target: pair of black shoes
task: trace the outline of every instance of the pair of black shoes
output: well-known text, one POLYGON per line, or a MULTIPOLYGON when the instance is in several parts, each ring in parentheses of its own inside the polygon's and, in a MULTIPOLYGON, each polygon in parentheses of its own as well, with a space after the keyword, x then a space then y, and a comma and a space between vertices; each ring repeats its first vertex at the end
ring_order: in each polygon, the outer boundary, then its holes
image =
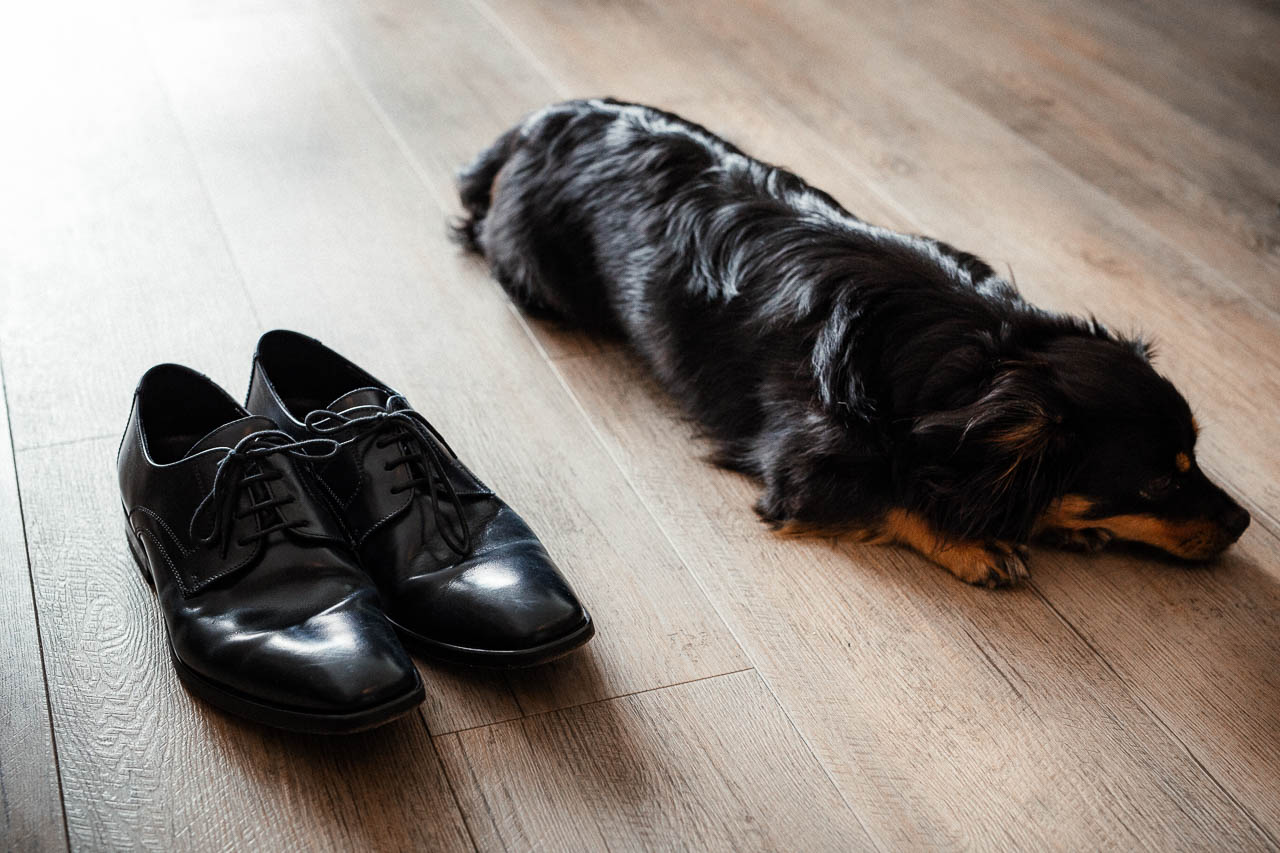
POLYGON ((520 666, 545 662, 583 645, 594 633, 589 616, 526 523, 460 462, 437 431, 395 391, 314 339, 290 331, 272 331, 258 341, 246 410, 207 377, 184 366, 154 366, 141 379, 117 460, 129 549, 154 587, 165 618, 172 660, 190 691, 222 708, 266 724, 299 731, 353 731, 378 725, 418 705, 425 696, 419 674, 401 642, 428 656, 473 665, 520 666))

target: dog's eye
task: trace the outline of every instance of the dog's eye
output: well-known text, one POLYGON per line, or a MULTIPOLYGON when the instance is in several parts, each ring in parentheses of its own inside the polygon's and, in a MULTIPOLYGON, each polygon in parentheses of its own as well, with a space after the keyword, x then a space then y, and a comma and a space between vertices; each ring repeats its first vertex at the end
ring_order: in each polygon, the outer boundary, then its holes
POLYGON ((1174 482, 1172 476, 1161 477, 1149 482, 1146 487, 1140 490, 1139 494, 1142 498, 1150 500, 1160 498, 1167 495, 1173 488, 1174 482))

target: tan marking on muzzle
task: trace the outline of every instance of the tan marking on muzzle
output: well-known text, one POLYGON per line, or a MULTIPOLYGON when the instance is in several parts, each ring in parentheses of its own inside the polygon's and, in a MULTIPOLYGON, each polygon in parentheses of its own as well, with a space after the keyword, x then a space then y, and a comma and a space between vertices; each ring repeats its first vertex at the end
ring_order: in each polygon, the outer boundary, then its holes
POLYGON ((1216 554, 1232 542, 1223 527, 1210 519, 1167 519, 1142 512, 1101 517, 1088 517, 1094 503, 1079 494, 1066 494, 1050 505, 1037 525, 1037 532, 1058 528, 1069 530, 1082 530, 1086 528, 1102 528, 1118 539, 1144 543, 1188 560, 1203 560, 1216 554))
POLYGON ((1116 538, 1148 544, 1185 559, 1205 559, 1218 553, 1230 544, 1230 538, 1222 526, 1207 518, 1170 520, 1152 514, 1140 513, 1123 514, 1103 517, 1088 517, 1093 505, 1088 499, 1078 495, 1067 495, 1052 503, 1038 523, 1037 531, 1059 528, 1068 530, 1099 528, 1109 531, 1116 538))
POLYGON ((1206 559, 1222 551, 1231 541, 1224 528, 1210 519, 1169 520, 1148 514, 1126 514, 1097 519, 1094 525, 1111 531, 1118 538, 1149 544, 1176 556, 1188 559, 1206 559))

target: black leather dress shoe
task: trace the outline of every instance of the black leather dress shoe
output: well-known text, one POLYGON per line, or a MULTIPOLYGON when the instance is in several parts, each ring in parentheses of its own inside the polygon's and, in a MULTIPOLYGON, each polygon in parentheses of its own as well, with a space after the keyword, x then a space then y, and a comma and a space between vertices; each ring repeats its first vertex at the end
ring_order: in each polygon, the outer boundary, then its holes
POLYGON ((417 706, 425 696, 418 673, 381 609, 378 594, 325 503, 315 495, 320 486, 308 469, 308 459, 336 452, 336 444, 323 440, 296 441, 264 417, 252 416, 204 375, 178 365, 159 365, 142 376, 117 458, 129 548, 157 595, 165 619, 171 656, 181 680, 192 693, 226 710, 265 724, 296 731, 327 732, 355 731, 381 724, 417 706))
POLYGON ((378 583, 387 612, 408 645, 432 657, 475 665, 524 667, 566 654, 589 640, 594 630, 590 617, 527 524, 458 460, 438 432, 396 392, 314 339, 289 331, 272 331, 260 338, 246 406, 253 412, 270 417, 297 440, 328 436, 343 442, 341 451, 315 466, 367 570, 378 583))

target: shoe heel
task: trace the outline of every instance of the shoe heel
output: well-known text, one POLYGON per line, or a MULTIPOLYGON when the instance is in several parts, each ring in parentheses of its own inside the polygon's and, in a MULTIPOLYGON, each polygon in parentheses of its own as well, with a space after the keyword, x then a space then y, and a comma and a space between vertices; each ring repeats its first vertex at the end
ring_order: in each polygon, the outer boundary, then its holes
POLYGON ((139 539, 126 514, 124 521, 125 535, 131 555, 139 570, 148 584, 154 591, 154 581, 146 561, 145 552, 139 539))

